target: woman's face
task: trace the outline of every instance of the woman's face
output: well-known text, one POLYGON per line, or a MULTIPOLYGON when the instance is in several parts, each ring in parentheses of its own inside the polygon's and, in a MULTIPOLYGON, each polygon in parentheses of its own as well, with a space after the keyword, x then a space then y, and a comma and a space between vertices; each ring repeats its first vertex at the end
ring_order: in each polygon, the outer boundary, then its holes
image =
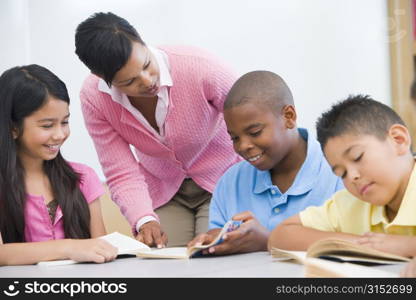
POLYGON ((118 88, 122 92, 131 97, 139 97, 150 98, 156 96, 160 87, 160 74, 159 67, 154 56, 146 46, 137 42, 133 42, 131 55, 125 65, 116 73, 112 83, 112 85, 118 88))

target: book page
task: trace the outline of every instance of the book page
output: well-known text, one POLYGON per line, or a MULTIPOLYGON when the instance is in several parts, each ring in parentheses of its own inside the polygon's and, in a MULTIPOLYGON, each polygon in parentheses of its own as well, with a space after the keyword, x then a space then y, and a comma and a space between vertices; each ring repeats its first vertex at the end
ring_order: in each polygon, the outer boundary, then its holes
POLYGON ((347 252, 347 255, 330 254, 326 255, 322 255, 316 258, 319 258, 339 262, 351 263, 365 265, 369 266, 374 265, 381 265, 379 264, 388 265, 392 265, 400 263, 400 262, 395 260, 385 259, 373 257, 368 257, 364 256, 362 257, 354 255, 349 255, 349 257, 347 252))
POLYGON ((390 263, 405 261, 410 261, 409 258, 389 253, 384 252, 347 241, 338 239, 334 239, 325 239, 317 241, 308 248, 307 255, 309 257, 332 256, 336 256, 353 257, 361 260, 362 261, 376 262, 376 260, 382 260, 381 262, 391 261, 390 263))
POLYGON ((186 247, 167 247, 169 248, 153 249, 149 250, 151 251, 145 250, 140 250, 135 254, 139 257, 144 258, 158 258, 179 259, 184 259, 189 258, 188 254, 187 249, 186 247))
POLYGON ((101 239, 105 240, 114 246, 118 248, 118 255, 125 254, 136 254, 137 250, 143 251, 144 250, 150 251, 151 248, 145 244, 137 240, 120 233, 116 232, 113 232, 113 233, 100 237, 101 239))
POLYGON ((280 260, 295 260, 300 263, 304 263, 306 258, 306 252, 304 251, 295 251, 285 250, 273 247, 271 251, 271 254, 273 258, 276 258, 280 260))
POLYGON ((158 249, 151 249, 151 251, 142 251, 136 252, 136 256, 143 258, 156 258, 181 259, 193 257, 197 254, 202 250, 210 247, 221 242, 224 234, 234 229, 238 226, 238 222, 232 221, 228 221, 223 227, 219 233, 216 237, 211 243, 204 245, 198 246, 194 246, 189 248, 183 247, 170 247, 158 249))
POLYGON ((368 267, 354 264, 346 263, 341 263, 315 258, 307 258, 305 262, 305 277, 337 277, 374 278, 389 278, 398 277, 398 274, 379 269, 372 267, 368 267))

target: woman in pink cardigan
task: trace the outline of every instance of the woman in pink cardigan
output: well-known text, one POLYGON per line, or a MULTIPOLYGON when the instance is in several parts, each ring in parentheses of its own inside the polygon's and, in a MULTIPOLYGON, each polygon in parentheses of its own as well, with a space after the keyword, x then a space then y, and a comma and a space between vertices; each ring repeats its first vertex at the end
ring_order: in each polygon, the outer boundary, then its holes
POLYGON ((129 222, 137 239, 151 246, 164 247, 169 239, 169 246, 183 246, 196 235, 207 230, 208 211, 211 194, 217 181, 226 170, 239 159, 233 150, 223 118, 223 102, 236 77, 234 73, 216 58, 200 49, 182 46, 167 46, 152 48, 144 43, 135 29, 125 20, 111 13, 96 13, 81 23, 76 30, 76 53, 80 59, 93 73, 87 77, 80 92, 81 104, 86 126, 94 142, 113 199, 129 222))

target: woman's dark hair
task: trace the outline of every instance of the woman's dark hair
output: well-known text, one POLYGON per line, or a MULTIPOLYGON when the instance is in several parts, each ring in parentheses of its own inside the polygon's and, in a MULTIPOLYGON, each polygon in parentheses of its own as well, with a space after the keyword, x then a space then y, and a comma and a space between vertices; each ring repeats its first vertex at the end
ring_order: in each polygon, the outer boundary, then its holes
MULTIPOLYGON (((24 119, 42 107, 50 96, 63 101, 69 104, 70 100, 65 84, 55 75, 46 68, 36 65, 10 68, 0 76, 0 232, 5 243, 25 241, 24 234, 25 225, 24 210, 27 195, 25 188, 25 171, 17 154, 19 137, 13 138, 13 131, 20 137, 23 133, 23 125, 24 119)), ((64 159, 59 152, 56 158, 44 162, 43 168, 50 182, 54 198, 62 209, 65 238, 90 238, 90 217, 88 205, 79 187, 80 177, 64 159)))
POLYGON ((136 30, 128 21, 110 12, 106 13, 100 13, 94 14, 77 26, 75 37, 75 52, 83 63, 89 68, 91 72, 103 78, 109 87, 115 75, 127 62, 132 52, 132 42, 138 42, 145 46, 145 44, 136 30))

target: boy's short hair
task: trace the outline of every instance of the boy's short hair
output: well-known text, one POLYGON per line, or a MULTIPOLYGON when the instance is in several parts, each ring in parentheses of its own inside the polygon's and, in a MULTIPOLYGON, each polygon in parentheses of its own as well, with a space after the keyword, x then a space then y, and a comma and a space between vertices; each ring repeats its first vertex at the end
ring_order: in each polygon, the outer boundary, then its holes
POLYGON ((241 76, 233 85, 228 94, 224 103, 224 110, 251 102, 265 104, 275 112, 283 105, 288 104, 294 105, 292 93, 287 85, 281 77, 274 73, 269 71, 252 71, 241 76))
POLYGON ((122 67, 123 67, 130 57, 132 49, 132 42, 137 42, 145 46, 145 44, 136 30, 128 21, 110 12, 106 13, 99 12, 92 15, 77 26, 75 37, 75 52, 83 63, 89 68, 91 72, 102 77, 109 87, 115 75, 122 67))
POLYGON ((400 124, 406 126, 404 122, 396 112, 391 108, 384 104, 374 100, 369 95, 352 95, 346 99, 335 104, 327 111, 323 113, 316 123, 317 134, 317 138, 323 150, 329 138, 336 137, 345 134, 364 134, 373 135, 382 141, 386 138, 389 128, 394 124, 400 124))

